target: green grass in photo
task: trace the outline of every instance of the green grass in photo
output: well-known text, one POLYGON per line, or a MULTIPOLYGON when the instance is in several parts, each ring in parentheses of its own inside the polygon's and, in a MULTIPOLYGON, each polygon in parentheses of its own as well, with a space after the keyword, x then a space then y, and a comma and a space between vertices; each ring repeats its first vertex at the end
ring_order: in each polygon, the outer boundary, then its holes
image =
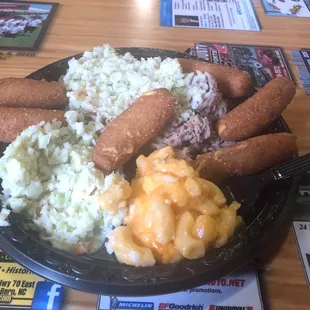
POLYGON ((0 47, 17 47, 24 48, 22 47, 28 48, 32 47, 34 44, 41 30, 41 27, 39 27, 30 35, 29 36, 29 31, 27 35, 20 35, 15 38, 12 38, 0 37, 0 47))

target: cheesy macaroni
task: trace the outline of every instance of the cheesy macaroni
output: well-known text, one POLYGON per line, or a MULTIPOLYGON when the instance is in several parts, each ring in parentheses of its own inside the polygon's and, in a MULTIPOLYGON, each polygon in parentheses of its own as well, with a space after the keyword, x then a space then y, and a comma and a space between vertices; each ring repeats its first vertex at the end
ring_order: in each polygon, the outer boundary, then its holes
MULTIPOLYGON (((177 159, 172 148, 168 146, 154 152, 147 157, 140 155, 137 160, 137 175, 131 182, 131 197, 129 201, 129 213, 125 220, 126 227, 118 227, 113 230, 110 236, 108 245, 115 253, 119 261, 136 266, 151 266, 156 263, 170 263, 179 261, 184 258, 191 259, 196 259, 205 255, 206 250, 213 247, 220 247, 226 244, 233 235, 236 228, 242 221, 241 217, 237 216, 237 211, 240 205, 234 201, 230 206, 226 206, 226 199, 221 191, 215 184, 200 178, 198 174, 185 160, 177 159)), ((130 189, 124 190, 128 194, 130 189)))

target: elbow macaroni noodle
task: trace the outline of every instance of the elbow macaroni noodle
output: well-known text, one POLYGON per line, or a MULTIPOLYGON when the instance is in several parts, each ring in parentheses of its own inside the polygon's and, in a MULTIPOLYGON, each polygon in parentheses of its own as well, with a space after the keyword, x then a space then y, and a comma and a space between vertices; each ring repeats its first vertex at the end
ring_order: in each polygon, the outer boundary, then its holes
MULTIPOLYGON (((226 206, 226 199, 220 189, 213 183, 200 178, 197 172, 184 160, 175 158, 175 153, 169 146, 154 152, 147 157, 140 155, 137 160, 137 174, 131 183, 131 196, 129 203, 129 211, 125 223, 127 227, 118 227, 113 230, 109 238, 108 246, 113 249, 119 261, 133 266, 150 266, 159 263, 170 263, 179 261, 183 258, 196 259, 205 255, 206 250, 213 247, 220 247, 226 244, 233 235, 236 228, 242 222, 242 218, 237 215, 237 209, 241 206, 235 201, 230 206, 226 206)), ((130 190, 127 189, 123 191, 128 194, 130 190)))

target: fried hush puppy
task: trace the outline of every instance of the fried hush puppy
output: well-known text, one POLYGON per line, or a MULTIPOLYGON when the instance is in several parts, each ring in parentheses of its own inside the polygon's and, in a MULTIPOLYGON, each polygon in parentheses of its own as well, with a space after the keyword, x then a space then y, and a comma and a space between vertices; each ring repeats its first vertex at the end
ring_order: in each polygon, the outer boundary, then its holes
POLYGON ((56 82, 52 82, 42 81, 24 78, 5 78, 0 80, 0 106, 27 108, 56 109, 62 109, 67 105, 68 101, 65 88, 62 83, 56 82))
POLYGON ((252 175, 283 162, 291 158, 298 153, 296 141, 296 137, 288 133, 279 133, 275 134, 264 135, 252 138, 245 141, 239 142, 234 145, 221 148, 215 151, 199 155, 194 162, 194 167, 202 177, 219 185, 235 176, 241 176, 252 175))
POLYGON ((279 77, 272 80, 267 84, 253 96, 239 105, 220 119, 216 125, 218 135, 222 140, 229 141, 240 141, 256 135, 264 129, 283 112, 294 96, 296 92, 296 87, 294 82, 290 79, 286 77, 279 77))
POLYGON ((140 97, 136 99, 132 105, 115 119, 108 124, 99 138, 92 156, 93 160, 97 167, 105 171, 112 171, 119 168, 123 165, 145 144, 155 137, 164 126, 174 115, 176 100, 167 89, 161 88, 146 92, 140 97))
POLYGON ((9 143, 13 142, 20 133, 24 130, 30 126, 35 125, 43 121, 50 122, 55 119, 59 120, 64 124, 66 123, 64 115, 66 111, 56 110, 33 109, 23 108, 0 107, 0 141, 3 142, 9 143))
POLYGON ((182 67, 184 73, 189 73, 199 71, 203 73, 207 72, 211 74, 215 79, 219 90, 225 98, 237 98, 245 96, 249 94, 251 87, 251 79, 248 73, 242 71, 238 69, 206 62, 189 59, 182 59, 178 59, 178 60, 182 67))

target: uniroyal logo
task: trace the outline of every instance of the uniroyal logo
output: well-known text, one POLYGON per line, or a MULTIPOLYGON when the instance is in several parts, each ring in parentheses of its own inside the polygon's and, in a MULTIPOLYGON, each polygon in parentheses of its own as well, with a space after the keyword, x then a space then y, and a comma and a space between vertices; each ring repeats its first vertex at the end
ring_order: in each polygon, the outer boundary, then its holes
POLYGON ((163 309, 170 309, 187 310, 203 310, 203 306, 202 304, 198 305, 192 304, 184 304, 166 303, 159 303, 158 309, 162 310, 163 309))
POLYGON ((210 305, 209 310, 253 310, 253 307, 251 306, 222 306, 210 305))

